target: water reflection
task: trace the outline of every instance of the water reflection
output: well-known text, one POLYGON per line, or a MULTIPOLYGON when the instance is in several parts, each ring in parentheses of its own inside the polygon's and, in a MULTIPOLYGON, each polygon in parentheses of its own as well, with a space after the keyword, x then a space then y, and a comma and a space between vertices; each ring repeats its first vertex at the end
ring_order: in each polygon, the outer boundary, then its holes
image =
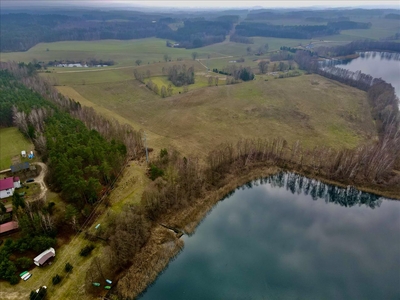
POLYGON ((348 59, 344 60, 336 59, 321 61, 320 63, 320 67, 332 67, 334 66, 354 72, 360 71, 363 73, 370 75, 375 78, 381 78, 394 86, 397 97, 400 95, 400 53, 378 52, 360 52, 358 58, 354 59, 348 59))
POLYGON ((338 188, 294 174, 281 173, 274 176, 250 182, 235 191, 229 198, 218 204, 199 227, 193 236, 185 238, 185 249, 144 295, 142 299, 199 299, 335 299, 399 299, 400 259, 400 203, 357 191, 353 188, 338 188))

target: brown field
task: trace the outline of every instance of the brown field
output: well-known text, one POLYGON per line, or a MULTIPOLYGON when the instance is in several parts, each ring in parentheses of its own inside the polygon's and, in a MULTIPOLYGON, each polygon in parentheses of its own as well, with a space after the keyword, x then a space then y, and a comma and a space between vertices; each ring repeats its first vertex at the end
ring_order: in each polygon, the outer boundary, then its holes
POLYGON ((149 136, 149 146, 157 149, 174 147, 185 155, 194 155, 203 156, 221 142, 235 142, 242 138, 269 138, 282 137, 291 142, 299 140, 307 147, 322 146, 339 147, 355 147, 359 142, 376 136, 375 129, 366 98, 366 93, 316 75, 304 75, 298 77, 283 79, 270 79, 265 82, 266 76, 257 76, 255 81, 233 85, 202 88, 168 98, 162 98, 149 91, 146 87, 134 80, 110 83, 98 83, 65 87, 58 87, 59 91, 85 105, 92 106, 100 113, 116 118, 120 121, 129 123, 137 129, 143 128, 149 136))

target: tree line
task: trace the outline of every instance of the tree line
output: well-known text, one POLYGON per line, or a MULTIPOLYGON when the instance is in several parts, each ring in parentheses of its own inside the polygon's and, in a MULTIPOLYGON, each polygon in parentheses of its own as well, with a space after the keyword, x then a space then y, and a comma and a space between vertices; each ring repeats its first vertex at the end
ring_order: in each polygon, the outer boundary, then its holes
POLYGON ((157 33, 157 37, 176 41, 178 43, 173 47, 182 48, 197 48, 216 43, 224 41, 226 36, 232 28, 234 19, 230 18, 224 18, 216 20, 206 20, 203 18, 194 18, 192 19, 188 19, 184 21, 184 26, 179 28, 175 31, 169 28, 169 27, 157 33))
POLYGON ((395 42, 387 41, 377 41, 371 40, 365 39, 367 40, 360 40, 354 41, 345 45, 340 46, 328 47, 319 47, 314 50, 319 56, 330 57, 341 56, 352 55, 356 53, 356 51, 385 51, 400 52, 400 44, 395 42))
POLYGON ((292 26, 274 25, 263 23, 243 22, 236 26, 236 33, 241 36, 251 37, 256 36, 269 37, 303 39, 308 39, 319 36, 324 36, 338 34, 339 30, 333 27, 330 27, 326 25, 300 25, 292 26))

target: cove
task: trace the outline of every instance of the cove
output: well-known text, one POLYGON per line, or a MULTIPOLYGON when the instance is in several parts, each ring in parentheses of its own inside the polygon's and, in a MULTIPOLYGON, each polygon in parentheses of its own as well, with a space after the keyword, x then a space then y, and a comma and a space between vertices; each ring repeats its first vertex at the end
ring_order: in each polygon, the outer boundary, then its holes
POLYGON ((281 174, 251 182, 238 189, 217 204, 199 226, 193 236, 185 237, 185 248, 139 299, 325 299, 400 299, 400 202, 385 199, 350 188, 344 189, 329 185, 294 174, 281 174))

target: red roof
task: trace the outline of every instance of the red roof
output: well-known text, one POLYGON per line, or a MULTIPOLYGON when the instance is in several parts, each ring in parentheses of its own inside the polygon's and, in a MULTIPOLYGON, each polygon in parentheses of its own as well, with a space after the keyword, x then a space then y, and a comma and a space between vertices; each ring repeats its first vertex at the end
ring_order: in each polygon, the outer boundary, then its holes
POLYGON ((0 180, 0 191, 14 188, 13 179, 13 177, 8 177, 10 178, 7 178, 0 180))
POLYGON ((15 177, 14 176, 13 181, 16 182, 20 181, 19 177, 15 177))
POLYGON ((18 223, 15 221, 11 221, 9 222, 4 224, 0 224, 0 234, 17 229, 18 227, 18 223))

